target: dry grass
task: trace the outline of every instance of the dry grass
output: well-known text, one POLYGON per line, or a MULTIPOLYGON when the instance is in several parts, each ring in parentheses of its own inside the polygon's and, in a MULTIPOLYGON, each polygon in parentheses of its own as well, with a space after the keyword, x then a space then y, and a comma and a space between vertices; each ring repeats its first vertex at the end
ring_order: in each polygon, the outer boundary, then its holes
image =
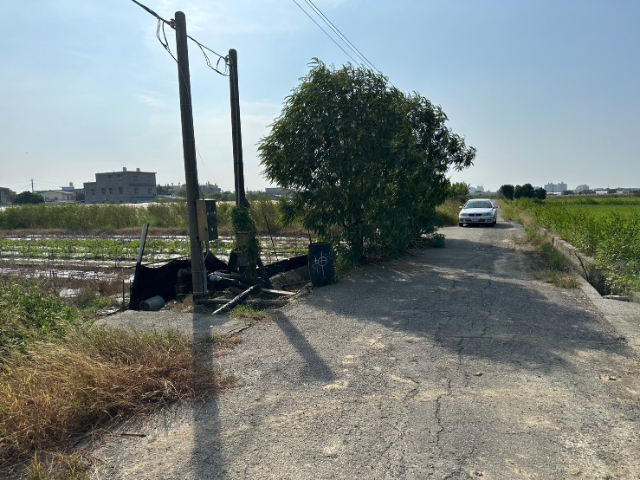
POLYGON ((89 480, 91 466, 85 457, 77 453, 72 454, 56 453, 42 457, 35 455, 30 464, 26 469, 26 473, 31 480, 89 480))
POLYGON ((161 334, 100 329, 75 332, 59 343, 40 343, 31 348, 27 355, 12 356, 0 375, 0 464, 5 465, 27 460, 38 452, 58 451, 72 444, 74 440, 114 419, 129 415, 149 412, 172 401, 208 397, 231 382, 206 367, 206 358, 197 354, 191 342, 173 331, 161 334))

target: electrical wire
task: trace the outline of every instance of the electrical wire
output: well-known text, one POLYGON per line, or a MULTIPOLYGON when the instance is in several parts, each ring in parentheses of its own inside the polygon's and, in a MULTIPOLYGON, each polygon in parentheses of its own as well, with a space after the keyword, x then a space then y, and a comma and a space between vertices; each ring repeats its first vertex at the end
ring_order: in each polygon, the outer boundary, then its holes
POLYGON ((312 0, 305 0, 308 5, 319 15, 324 22, 326 24, 340 37, 356 56, 358 56, 364 63, 366 67, 378 72, 376 73, 382 74, 382 72, 373 65, 360 51, 331 21, 313 2, 312 0))
POLYGON ((296 0, 292 0, 320 29, 324 32, 326 36, 332 40, 349 58, 357 65, 361 65, 361 63, 355 60, 337 41, 324 29, 322 27, 296 0))
MULTIPOLYGON (((228 72, 227 57, 219 54, 210 48, 204 45, 192 37, 187 34, 187 38, 197 44, 201 51, 204 57, 208 67, 217 73, 223 76, 228 76, 228 72), (215 67, 212 64, 205 50, 206 50, 214 54, 218 57, 215 67), (223 59, 225 62, 225 70, 223 73, 218 67, 223 59)), ((177 63, 177 60, 170 49, 164 26, 167 25, 174 29, 175 29, 175 20, 167 20, 158 15, 157 13, 136 0, 131 0, 157 19, 158 23, 156 31, 156 36, 158 40, 163 47, 177 63)))

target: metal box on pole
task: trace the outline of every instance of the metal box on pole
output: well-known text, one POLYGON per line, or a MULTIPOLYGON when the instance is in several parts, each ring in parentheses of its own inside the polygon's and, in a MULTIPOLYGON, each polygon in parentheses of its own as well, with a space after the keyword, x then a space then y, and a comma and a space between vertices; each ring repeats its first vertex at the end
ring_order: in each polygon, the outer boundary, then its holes
POLYGON ((198 237, 201 242, 214 240, 218 238, 217 209, 216 199, 200 199, 196 201, 198 224, 198 237))

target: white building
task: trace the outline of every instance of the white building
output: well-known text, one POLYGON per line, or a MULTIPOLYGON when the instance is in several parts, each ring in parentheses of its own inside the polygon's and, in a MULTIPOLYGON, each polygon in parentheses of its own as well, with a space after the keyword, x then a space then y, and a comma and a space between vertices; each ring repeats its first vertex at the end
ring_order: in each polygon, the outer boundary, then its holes
POLYGON ((557 184, 549 183, 544 186, 545 191, 548 193, 560 193, 564 191, 568 190, 567 185, 567 184, 561 182, 557 184))
POLYGON ((37 192, 44 198, 45 202, 75 202, 75 192, 64 191, 60 190, 51 190, 49 191, 41 191, 37 192))
POLYGON ((578 193, 583 191, 587 191, 590 190, 589 186, 585 184, 581 185, 578 185, 575 190, 578 193))

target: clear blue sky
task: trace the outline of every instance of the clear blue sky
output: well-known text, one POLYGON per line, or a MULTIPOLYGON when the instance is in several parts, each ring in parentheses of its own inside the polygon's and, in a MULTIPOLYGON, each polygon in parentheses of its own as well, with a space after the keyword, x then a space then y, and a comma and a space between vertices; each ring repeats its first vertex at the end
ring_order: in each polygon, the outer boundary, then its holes
MULTIPOLYGON (((452 178, 495 190, 502 184, 566 182, 570 189, 583 182, 593 187, 640 186, 640 2, 636 0, 318 0, 314 2, 399 89, 418 92, 445 109, 452 129, 478 150, 476 165, 452 178)), ((155 38, 156 21, 130 0, 30 0, 26 2, 4 2, 0 86, 0 134, 2 163, 0 185, 20 191, 30 188, 29 178, 35 179, 36 189, 55 188, 73 182, 78 186, 93 179, 95 172, 118 170, 125 167, 156 171, 159 184, 184 182, 176 65, 155 38)), ((238 50, 246 184, 249 189, 263 189, 267 185, 256 157, 256 145, 280 110, 284 98, 308 70, 308 63, 313 56, 338 67, 349 60, 290 0, 147 0, 143 2, 167 19, 178 9, 186 12, 189 34, 223 55, 232 47, 238 50)), ((233 186, 228 80, 210 71, 193 43, 190 48, 196 139, 202 160, 198 162, 200 183, 211 181, 230 191, 233 186)), ((175 35, 166 32, 175 52, 175 35)))

